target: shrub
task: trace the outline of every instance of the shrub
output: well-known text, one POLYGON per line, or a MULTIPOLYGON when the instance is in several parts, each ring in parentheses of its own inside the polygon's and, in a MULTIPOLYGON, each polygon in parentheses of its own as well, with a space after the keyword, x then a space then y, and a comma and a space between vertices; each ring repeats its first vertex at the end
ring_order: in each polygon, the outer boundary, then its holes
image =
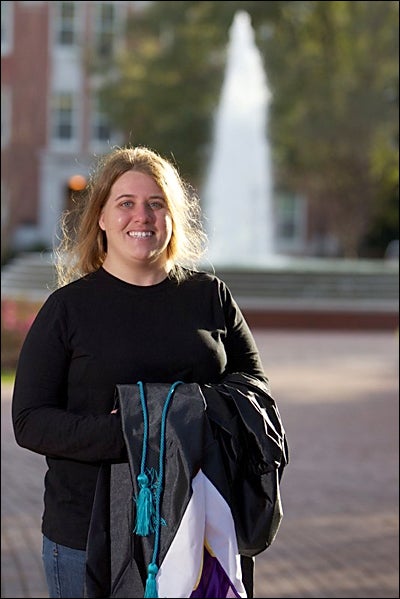
POLYGON ((15 369, 23 342, 30 327, 35 317, 43 302, 27 300, 29 299, 14 299, 8 298, 1 300, 1 370, 6 371, 15 369))

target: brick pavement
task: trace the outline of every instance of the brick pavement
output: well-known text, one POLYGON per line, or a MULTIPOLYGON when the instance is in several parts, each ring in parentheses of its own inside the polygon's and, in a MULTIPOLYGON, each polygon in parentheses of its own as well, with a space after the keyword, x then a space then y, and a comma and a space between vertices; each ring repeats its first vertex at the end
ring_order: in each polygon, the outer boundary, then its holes
MULTIPOLYGON (((277 537, 272 546, 256 558, 256 597, 275 598, 394 598, 399 596, 398 562, 398 332, 273 331, 255 328, 254 334, 286 427, 291 450, 291 460, 282 480, 282 495, 285 514, 277 537)), ((10 426, 10 389, 2 388, 2 495, 1 598, 47 597, 41 566, 40 523, 42 504, 44 464, 43 458, 16 446, 10 426)))

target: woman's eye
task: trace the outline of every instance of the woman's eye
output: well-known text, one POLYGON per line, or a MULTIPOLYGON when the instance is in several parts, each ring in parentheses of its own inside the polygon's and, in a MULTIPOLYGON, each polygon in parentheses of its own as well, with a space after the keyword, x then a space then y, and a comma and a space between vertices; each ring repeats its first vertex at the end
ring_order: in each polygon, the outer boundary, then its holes
POLYGON ((149 202, 149 206, 154 210, 156 210, 160 209, 164 207, 164 203, 163 202, 158 200, 154 200, 154 201, 149 202))
POLYGON ((131 207, 132 205, 132 201, 127 201, 129 200, 122 202, 121 205, 123 207, 131 207))

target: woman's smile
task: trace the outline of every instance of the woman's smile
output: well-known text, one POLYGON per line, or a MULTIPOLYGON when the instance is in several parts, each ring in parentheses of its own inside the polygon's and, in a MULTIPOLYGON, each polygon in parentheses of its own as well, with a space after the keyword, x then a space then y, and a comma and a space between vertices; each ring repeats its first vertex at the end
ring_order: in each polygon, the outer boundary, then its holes
POLYGON ((128 234, 131 237, 137 239, 144 239, 152 237, 155 234, 151 231, 129 231, 128 234))

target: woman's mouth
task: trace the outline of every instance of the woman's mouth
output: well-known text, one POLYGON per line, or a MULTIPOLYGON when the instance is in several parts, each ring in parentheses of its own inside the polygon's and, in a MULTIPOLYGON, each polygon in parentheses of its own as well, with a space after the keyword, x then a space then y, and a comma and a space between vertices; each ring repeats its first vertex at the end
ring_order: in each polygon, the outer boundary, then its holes
POLYGON ((133 238, 148 238, 152 236, 153 236, 154 233, 151 231, 129 231, 127 235, 133 238))

